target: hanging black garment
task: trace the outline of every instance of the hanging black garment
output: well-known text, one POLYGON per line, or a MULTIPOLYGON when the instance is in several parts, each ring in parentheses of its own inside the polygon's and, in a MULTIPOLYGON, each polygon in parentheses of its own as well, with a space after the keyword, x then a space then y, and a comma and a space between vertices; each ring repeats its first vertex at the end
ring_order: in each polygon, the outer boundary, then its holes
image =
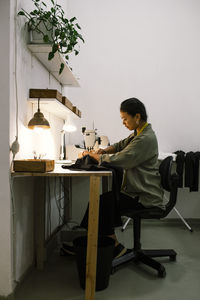
POLYGON ((185 162, 185 187, 189 187, 190 188, 190 192, 194 191, 198 191, 199 177, 199 166, 200 152, 191 152, 193 151, 186 153, 185 162))
POLYGON ((185 158, 185 187, 189 187, 189 189, 192 185, 193 179, 193 171, 192 156, 194 152, 190 151, 191 152, 187 152, 185 158))
POLYGON ((200 152, 195 152, 193 157, 194 171, 194 179, 192 189, 192 191, 198 191, 199 185, 199 164, 200 156, 200 152))
POLYGON ((74 164, 70 166, 62 165, 62 168, 66 169, 75 170, 97 171, 111 171, 112 173, 112 190, 114 194, 115 200, 115 208, 116 219, 121 223, 121 219, 119 211, 119 195, 121 188, 122 181, 123 175, 123 169, 118 167, 114 167, 110 165, 110 164, 106 162, 102 162, 101 166, 98 163, 94 158, 89 155, 85 156, 76 160, 75 164, 74 164))
POLYGON ((184 168, 185 156, 185 152, 181 150, 177 150, 179 151, 173 152, 177 155, 176 158, 176 172, 179 176, 178 188, 179 187, 183 187, 183 174, 184 168))

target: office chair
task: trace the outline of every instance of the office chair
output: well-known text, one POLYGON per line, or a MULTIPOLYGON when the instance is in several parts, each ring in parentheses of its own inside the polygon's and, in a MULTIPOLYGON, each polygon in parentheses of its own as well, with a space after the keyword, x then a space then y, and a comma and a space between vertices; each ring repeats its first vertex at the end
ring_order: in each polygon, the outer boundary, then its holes
POLYGON ((124 211, 122 215, 126 216, 133 219, 133 231, 134 247, 132 251, 125 255, 121 257, 114 259, 112 265, 112 273, 114 273, 117 267, 122 264, 129 261, 141 262, 158 271, 158 277, 166 277, 166 272, 164 266, 160 263, 156 261, 153 257, 169 257, 171 261, 176 261, 176 253, 173 249, 157 250, 143 250, 141 247, 140 237, 141 231, 141 219, 160 219, 166 217, 176 204, 178 184, 178 174, 172 174, 172 165, 173 157, 169 156, 160 163, 159 172, 161 176, 161 184, 164 189, 169 192, 169 199, 166 205, 166 210, 163 210, 157 207, 146 208, 137 210, 128 210, 124 211))

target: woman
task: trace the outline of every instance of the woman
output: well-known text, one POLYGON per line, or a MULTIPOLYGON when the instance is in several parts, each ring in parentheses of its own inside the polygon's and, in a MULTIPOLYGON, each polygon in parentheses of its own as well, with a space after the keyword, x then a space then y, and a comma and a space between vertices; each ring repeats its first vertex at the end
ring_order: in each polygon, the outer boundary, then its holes
MULTIPOLYGON (((116 211, 115 199, 112 191, 105 193, 100 196, 99 229, 99 234, 110 236, 116 240, 114 257, 116 258, 126 254, 128 250, 118 242, 114 233, 114 228, 120 225, 117 217, 119 213, 125 209, 138 209, 156 206, 164 210, 163 201, 163 190, 160 184, 160 176, 158 170, 158 148, 157 139, 151 125, 147 123, 147 116, 144 104, 136 98, 131 98, 122 102, 120 108, 120 114, 124 125, 131 131, 134 131, 128 137, 112 145, 105 149, 100 149, 96 152, 90 152, 84 151, 83 156, 88 154, 97 160, 100 164, 103 162, 107 162, 114 167, 120 167, 124 169, 123 177, 119 199, 118 211, 116 211)), ((88 210, 86 213, 82 221, 81 226, 87 229, 87 224, 88 210)))

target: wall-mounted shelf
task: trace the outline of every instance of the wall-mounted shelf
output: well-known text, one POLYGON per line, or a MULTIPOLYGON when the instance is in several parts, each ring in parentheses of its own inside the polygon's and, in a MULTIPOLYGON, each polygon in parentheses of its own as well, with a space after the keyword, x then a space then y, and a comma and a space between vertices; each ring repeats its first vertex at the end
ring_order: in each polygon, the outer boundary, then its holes
MULTIPOLYGON (((73 115, 74 118, 80 118, 76 114, 60 102, 56 99, 52 98, 47 98, 43 99, 40 99, 40 107, 42 112, 44 110, 55 115, 60 118, 64 120, 66 120, 68 115, 73 115)), ((29 98, 28 101, 32 103, 37 107, 38 103, 38 99, 34 98, 29 98)))
POLYGON ((80 87, 79 83, 75 77, 64 59, 64 58, 60 53, 56 52, 55 56, 52 60, 48 60, 48 54, 51 50, 51 45, 39 44, 28 44, 27 46, 28 48, 33 54, 45 67, 61 84, 73 87, 80 87), (64 63, 64 68, 61 74, 59 75, 60 63, 64 63))

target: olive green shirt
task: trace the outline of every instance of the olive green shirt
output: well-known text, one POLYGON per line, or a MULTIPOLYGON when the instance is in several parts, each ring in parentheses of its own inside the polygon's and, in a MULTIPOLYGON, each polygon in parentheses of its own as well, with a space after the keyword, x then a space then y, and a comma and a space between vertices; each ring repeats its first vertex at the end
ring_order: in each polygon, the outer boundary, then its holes
POLYGON ((107 162, 114 166, 124 168, 124 173, 123 180, 121 188, 121 192, 133 197, 139 196, 139 201, 143 206, 148 207, 157 206, 164 209, 163 200, 164 191, 161 186, 160 175, 158 169, 159 166, 158 161, 158 145, 156 136, 149 123, 139 135, 134 137, 134 133, 129 136, 125 139, 119 142, 112 145, 115 149, 115 153, 111 155, 107 154, 103 154, 100 159, 100 162, 106 161, 107 162))

